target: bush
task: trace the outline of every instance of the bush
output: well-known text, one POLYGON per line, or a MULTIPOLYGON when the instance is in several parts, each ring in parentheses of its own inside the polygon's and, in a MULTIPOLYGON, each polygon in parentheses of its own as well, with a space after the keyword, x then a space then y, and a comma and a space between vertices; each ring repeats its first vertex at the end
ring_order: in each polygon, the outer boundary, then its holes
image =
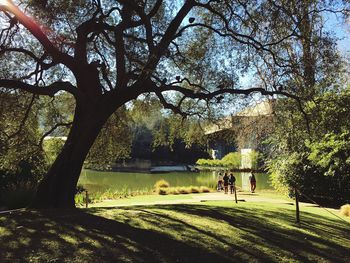
POLYGON ((203 186, 198 187, 196 186, 191 186, 189 187, 176 187, 162 188, 158 188, 156 192, 161 195, 166 195, 171 194, 175 195, 180 194, 201 193, 207 193, 212 191, 207 187, 203 186))
POLYGON ((208 193, 212 191, 207 187, 203 186, 200 187, 200 192, 204 193, 208 193))
POLYGON ((188 187, 190 188, 190 192, 193 193, 200 193, 200 188, 198 187, 192 186, 188 187))
POLYGON ((237 152, 231 152, 224 156, 221 160, 203 159, 198 159, 196 163, 196 164, 202 166, 221 167, 227 167, 233 169, 237 169, 240 167, 241 159, 241 154, 237 152))
POLYGON ((226 167, 235 168, 239 168, 241 163, 241 154, 237 152, 232 152, 224 156, 221 160, 222 165, 226 167))
POLYGON ((305 198, 306 194, 310 198, 321 204, 336 205, 349 202, 349 193, 350 177, 347 173, 343 174, 338 173, 334 175, 327 175, 327 170, 311 161, 307 152, 299 153, 294 152, 288 155, 282 155, 272 161, 269 162, 268 167, 269 170, 273 187, 279 191, 287 194, 291 197, 294 197, 294 188, 296 187, 302 195, 301 200, 309 201, 305 198))
POLYGON ((168 182, 162 179, 158 181, 157 181, 154 186, 156 189, 163 188, 168 188, 170 185, 168 182))
POLYGON ((168 193, 167 189, 168 190, 169 189, 164 188, 166 189, 162 188, 159 188, 158 190, 158 194, 161 195, 167 195, 168 193))
POLYGON ((5 206, 8 209, 14 209, 27 207, 31 202, 36 192, 36 184, 34 184, 30 182, 22 182, 20 183, 11 185, 1 192, 0 201, 1 205, 5 206))
POLYGON ((350 217, 350 204, 346 204, 346 205, 341 206, 340 213, 341 214, 345 216, 346 216, 350 217))
POLYGON ((180 187, 178 190, 179 193, 182 194, 189 194, 190 192, 189 188, 184 187, 180 187))

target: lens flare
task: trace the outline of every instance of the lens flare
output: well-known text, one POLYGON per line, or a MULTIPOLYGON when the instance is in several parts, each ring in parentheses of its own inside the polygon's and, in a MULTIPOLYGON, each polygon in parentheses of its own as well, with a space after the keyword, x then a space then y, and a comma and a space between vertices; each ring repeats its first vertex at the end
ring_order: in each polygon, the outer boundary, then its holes
POLYGON ((7 6, 9 3, 9 1, 7 0, 0 0, 0 7, 3 6, 7 6))

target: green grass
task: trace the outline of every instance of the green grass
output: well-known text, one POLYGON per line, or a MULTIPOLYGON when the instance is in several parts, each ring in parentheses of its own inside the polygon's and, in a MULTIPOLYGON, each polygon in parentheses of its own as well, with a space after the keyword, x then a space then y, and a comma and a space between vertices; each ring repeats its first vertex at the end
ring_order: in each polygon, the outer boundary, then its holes
POLYGON ((0 214, 0 248, 1 262, 309 262, 350 262, 350 222, 345 222, 319 208, 313 207, 303 207, 300 225, 294 223, 294 206, 286 204, 275 204, 240 202, 236 204, 231 201, 214 201, 198 204, 136 206, 113 208, 94 208, 71 211, 57 211, 53 210, 39 211, 21 211, 10 214, 0 214))
POLYGON ((113 200, 103 201, 99 203, 91 204, 89 204, 89 207, 110 207, 122 205, 146 204, 156 202, 163 202, 177 200, 188 200, 192 199, 192 194, 184 195, 164 195, 152 194, 154 195, 149 195, 137 196, 126 198, 113 200))

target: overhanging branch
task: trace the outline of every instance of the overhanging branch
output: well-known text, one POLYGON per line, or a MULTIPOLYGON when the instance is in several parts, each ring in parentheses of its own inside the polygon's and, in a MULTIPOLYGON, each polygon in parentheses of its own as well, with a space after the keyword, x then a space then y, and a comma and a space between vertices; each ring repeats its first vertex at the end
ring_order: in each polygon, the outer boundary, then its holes
POLYGON ((61 63, 65 65, 70 69, 74 68, 74 62, 72 57, 67 54, 63 53, 50 41, 46 35, 41 29, 41 28, 35 21, 25 14, 11 1, 7 1, 6 5, 0 5, 0 11, 7 12, 13 14, 20 23, 36 38, 47 52, 53 57, 54 61, 61 63))
POLYGON ((50 85, 46 86, 37 86, 26 83, 16 80, 0 79, 0 87, 8 89, 18 89, 23 90, 29 92, 33 94, 50 96, 54 96, 57 92, 61 91, 65 91, 70 93, 75 97, 79 96, 78 95, 78 89, 75 88, 71 83, 67 82, 55 82, 50 85))
POLYGON ((45 138, 46 137, 56 130, 57 128, 62 127, 67 127, 71 126, 73 122, 70 122, 66 123, 58 123, 54 125, 51 129, 44 133, 42 137, 40 139, 38 146, 40 146, 41 147, 45 138))

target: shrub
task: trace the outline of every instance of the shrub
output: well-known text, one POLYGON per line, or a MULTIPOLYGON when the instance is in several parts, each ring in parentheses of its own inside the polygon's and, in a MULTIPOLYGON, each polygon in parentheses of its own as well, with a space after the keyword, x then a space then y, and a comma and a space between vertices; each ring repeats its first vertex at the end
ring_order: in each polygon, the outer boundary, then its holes
POLYGON ((191 193, 200 193, 200 191, 199 187, 191 186, 190 185, 189 189, 191 193))
POLYGON ((233 152, 229 153, 222 158, 221 161, 223 165, 223 166, 233 168, 238 168, 240 167, 241 159, 241 154, 237 152, 233 152))
POLYGON ((180 187, 178 190, 179 193, 182 194, 189 194, 190 192, 188 188, 184 187, 180 187))
POLYGON ((76 187, 76 194, 80 194, 86 191, 86 190, 83 186, 83 185, 78 184, 76 187))
POLYGON ((158 194, 161 195, 167 195, 168 193, 168 189, 166 188, 159 188, 158 190, 158 194))
POLYGON ((340 214, 342 214, 342 215, 350 217, 350 204, 346 204, 346 205, 341 206, 340 210, 340 214))
POLYGON ((210 191, 211 190, 207 187, 203 186, 200 187, 200 192, 205 193, 209 193, 210 191))
POLYGON ((157 181, 154 186, 156 189, 163 188, 169 188, 169 186, 170 186, 168 182, 163 179, 162 179, 158 181, 157 181))
POLYGON ((240 153, 236 152, 232 152, 226 155, 220 160, 214 159, 216 160, 206 159, 198 159, 196 163, 198 165, 204 166, 223 167, 238 168, 240 167, 241 157, 240 153))
POLYGON ((155 191, 159 194, 162 195, 174 194, 173 195, 181 194, 200 193, 207 193, 211 191, 208 187, 202 186, 199 187, 195 186, 191 186, 189 187, 175 187, 163 188, 159 188, 155 191))
POLYGON ((1 192, 0 201, 0 203, 4 206, 9 209, 14 209, 26 207, 30 204, 36 192, 36 184, 35 184, 31 182, 19 182, 21 183, 11 185, 1 192))

